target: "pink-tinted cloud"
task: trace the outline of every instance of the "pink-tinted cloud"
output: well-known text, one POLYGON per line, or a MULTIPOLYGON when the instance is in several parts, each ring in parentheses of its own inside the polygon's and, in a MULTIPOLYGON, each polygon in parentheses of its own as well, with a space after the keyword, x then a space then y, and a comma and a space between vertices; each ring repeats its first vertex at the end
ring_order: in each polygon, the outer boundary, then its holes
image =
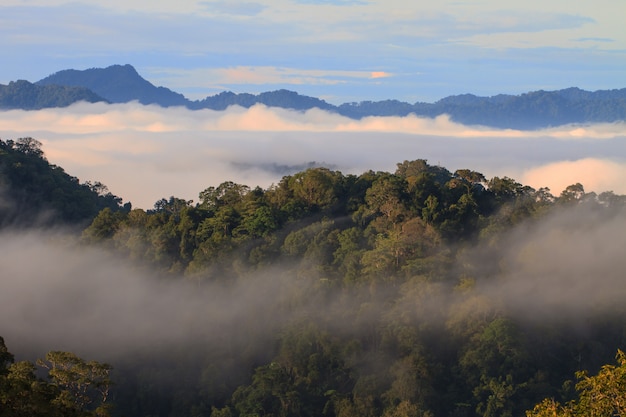
POLYGON ((583 184, 586 191, 613 191, 619 194, 626 194, 626 186, 623 180, 626 176, 626 164, 604 159, 587 158, 573 161, 558 161, 530 169, 524 173, 520 179, 524 183, 536 188, 543 187, 548 187, 557 194, 568 186, 577 183, 583 184))
POLYGON ((373 71, 375 72, 371 72, 370 78, 374 79, 381 78, 385 78, 393 76, 390 73, 382 71, 373 71))
POLYGON ((537 188, 548 186, 557 194, 570 184, 581 182, 588 191, 626 193, 626 187, 621 184, 626 165, 626 129, 625 124, 605 124, 585 126, 570 126, 530 132, 460 125, 443 116, 433 119, 414 117, 371 117, 355 120, 316 109, 303 112, 257 106, 248 109, 232 107, 225 111, 191 111, 184 108, 164 108, 131 103, 122 105, 80 104, 63 109, 0 112, 0 138, 8 139, 30 136, 42 141, 47 158, 81 180, 98 180, 107 185, 112 192, 139 207, 149 208, 160 198, 174 196, 194 200, 200 191, 225 181, 233 181, 252 186, 266 187, 279 181, 285 170, 271 167, 302 166, 311 161, 326 164, 345 173, 359 174, 369 169, 394 171, 396 163, 409 159, 426 159, 433 164, 439 164, 453 171, 462 167, 477 170, 488 176, 509 176, 537 188))

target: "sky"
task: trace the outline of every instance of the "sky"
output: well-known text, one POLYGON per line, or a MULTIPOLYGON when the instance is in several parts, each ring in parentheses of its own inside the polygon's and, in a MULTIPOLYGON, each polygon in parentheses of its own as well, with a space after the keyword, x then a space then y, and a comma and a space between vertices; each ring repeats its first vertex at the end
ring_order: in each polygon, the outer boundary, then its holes
POLYGON ((626 11, 624 0, 456 0, 452 1, 360 0, 88 0, 3 0, 0 6, 0 84, 23 78, 34 82, 62 69, 83 69, 128 63, 153 84, 167 87, 196 100, 225 90, 254 93, 284 88, 324 99, 333 104, 357 101, 391 99, 432 102, 449 95, 467 93, 487 96, 501 93, 516 94, 542 89, 553 90, 575 86, 589 90, 621 88, 626 87, 626 33, 623 22, 626 11))

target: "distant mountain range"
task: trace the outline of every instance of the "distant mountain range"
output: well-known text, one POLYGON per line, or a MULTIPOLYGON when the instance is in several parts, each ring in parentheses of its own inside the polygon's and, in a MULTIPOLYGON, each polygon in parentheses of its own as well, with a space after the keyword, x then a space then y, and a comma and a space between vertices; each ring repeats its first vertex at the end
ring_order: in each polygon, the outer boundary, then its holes
POLYGON ((574 87, 556 91, 536 91, 518 95, 508 95, 502 94, 490 97, 481 97, 470 94, 450 96, 433 103, 418 102, 413 104, 396 100, 366 101, 355 103, 346 103, 336 106, 318 98, 306 96, 285 89, 257 94, 225 92, 199 100, 193 101, 167 88, 155 86, 140 76, 132 65, 114 65, 109 67, 83 70, 63 70, 34 83, 22 80, 0 86, 0 109, 22 109, 31 110, 54 107, 64 107, 78 101, 120 103, 135 101, 144 104, 156 104, 164 107, 183 106, 193 110, 202 109, 223 110, 232 105, 250 107, 256 104, 299 110, 318 108, 356 119, 371 116, 405 116, 411 114, 426 117, 435 117, 447 113, 454 121, 465 124, 518 129, 534 129, 573 123, 615 122, 626 120, 626 88, 591 92, 574 87))

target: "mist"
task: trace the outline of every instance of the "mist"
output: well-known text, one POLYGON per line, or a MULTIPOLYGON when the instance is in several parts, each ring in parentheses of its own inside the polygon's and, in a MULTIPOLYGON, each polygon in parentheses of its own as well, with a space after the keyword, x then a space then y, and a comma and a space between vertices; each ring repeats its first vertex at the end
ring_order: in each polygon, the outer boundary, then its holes
MULTIPOLYGON (((4 232, 0 237, 0 332, 12 351, 31 358, 39 357, 49 350, 68 350, 92 358, 114 362, 126 358, 173 349, 235 352, 254 345, 252 354, 261 356, 270 351, 282 329, 300 319, 330 324, 333 331, 343 334, 357 332, 354 321, 365 295, 375 310, 359 317, 361 329, 375 328, 391 312, 411 306, 418 320, 444 326, 446 318, 461 303, 453 291, 437 285, 402 289, 392 308, 376 298, 395 290, 380 282, 375 289, 356 286, 319 297, 319 279, 311 272, 305 278, 296 274, 293 263, 282 263, 235 277, 209 275, 201 282, 189 277, 164 277, 146 267, 122 260, 107 250, 79 245, 75 237, 62 233, 31 231, 18 233, 4 232)), ((476 247, 459 253, 455 269, 475 280, 473 296, 486 298, 490 306, 522 321, 533 322, 577 322, 622 311, 626 292, 623 282, 623 272, 626 268, 623 250, 626 245, 626 219, 621 215, 608 216, 580 207, 561 210, 536 222, 522 224, 495 242, 488 240, 476 247)))
POLYGON ((513 316, 533 322, 566 321, 581 322, 585 320, 619 314, 623 314, 626 291, 624 284, 624 272, 626 268, 626 259, 623 255, 623 249, 626 245, 626 219, 623 212, 608 213, 604 210, 588 207, 583 204, 559 210, 537 222, 524 224, 508 233, 494 246, 480 247, 476 253, 479 264, 497 268, 497 272, 481 275, 477 285, 479 291, 497 303, 499 307, 513 316), (502 260, 497 266, 493 264, 493 254, 499 252, 502 260))
POLYGON ((29 358, 42 357, 48 350, 67 350, 89 357, 115 362, 123 359, 152 354, 175 348, 194 349, 235 349, 234 343, 247 343, 255 339, 261 351, 264 341, 274 340, 276 331, 285 321, 277 311, 287 296, 292 296, 294 285, 304 286, 303 282, 285 280, 282 274, 265 271, 244 282, 228 277, 219 277, 219 283, 199 283, 180 277, 164 277, 144 266, 128 263, 103 249, 80 246, 73 236, 59 232, 30 231, 17 234, 5 233, 0 236, 0 270, 3 278, 0 282, 0 330, 11 350, 29 358))
POLYGON ((248 109, 233 107, 221 112, 208 110, 192 111, 182 108, 164 108, 133 103, 112 105, 78 103, 67 108, 32 111, 15 110, 0 112, 0 137, 6 140, 29 136, 41 141, 47 159, 83 181, 101 181, 113 193, 141 208, 151 208, 157 200, 171 196, 197 201, 199 191, 226 181, 265 188, 279 181, 283 175, 296 172, 311 163, 327 166, 347 174, 360 174, 368 170, 395 171, 395 164, 404 160, 427 159, 430 164, 438 164, 452 171, 464 168, 481 171, 487 178, 507 176, 533 188, 548 187, 557 196, 566 186, 579 182, 584 185, 586 191, 626 193, 626 183, 621 180, 626 174, 626 123, 558 127, 534 131, 505 130, 457 124, 445 116, 432 119, 414 117, 369 117, 358 121, 316 109, 301 112, 258 105, 248 109))

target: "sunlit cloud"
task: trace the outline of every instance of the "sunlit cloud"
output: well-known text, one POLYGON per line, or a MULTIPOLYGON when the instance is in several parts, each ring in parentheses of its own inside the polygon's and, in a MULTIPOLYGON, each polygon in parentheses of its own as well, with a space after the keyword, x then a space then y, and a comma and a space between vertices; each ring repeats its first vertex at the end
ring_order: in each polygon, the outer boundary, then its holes
POLYGON ((319 69, 306 69, 266 66, 237 66, 224 68, 203 68, 184 70, 173 68, 145 68, 146 76, 152 80, 155 84, 168 86, 175 89, 180 88, 200 88, 213 89, 229 85, 332 85, 348 83, 352 80, 363 80, 392 77, 391 73, 380 71, 329 70, 319 69))
POLYGON ((623 183, 623 179, 626 178, 626 162, 619 163, 606 159, 585 158, 573 161, 558 161, 534 168, 525 172, 520 179, 524 183, 536 188, 547 187, 557 194, 568 186, 577 183, 582 183, 587 191, 613 191, 622 194, 626 194, 626 188, 623 183))
POLYGON ((581 181, 588 191, 626 193, 623 181, 626 165, 624 146, 626 139, 626 124, 622 123, 559 127, 536 131, 505 130, 457 124, 445 115, 433 119, 416 117, 371 117, 355 120, 317 109, 301 112, 258 105, 248 109, 236 106, 223 111, 204 110, 192 111, 185 108, 164 108, 133 103, 113 105, 99 103, 74 105, 68 108, 33 111, 16 110, 0 112, 0 138, 9 139, 30 136, 42 141, 47 159, 82 180, 102 181, 113 192, 138 207, 149 208, 159 199, 171 196, 194 200, 200 191, 225 181, 233 181, 251 186, 267 187, 279 181, 286 171, 271 168, 278 166, 295 168, 314 162, 357 175, 371 169, 394 172, 396 163, 409 159, 426 159, 433 164, 439 164, 451 170, 468 168, 480 171, 488 177, 505 175, 537 188, 547 186, 557 195, 568 185, 581 181))
POLYGON ((375 71, 370 73, 370 78, 375 79, 380 78, 384 78, 391 77, 392 75, 392 74, 382 71, 375 71))

